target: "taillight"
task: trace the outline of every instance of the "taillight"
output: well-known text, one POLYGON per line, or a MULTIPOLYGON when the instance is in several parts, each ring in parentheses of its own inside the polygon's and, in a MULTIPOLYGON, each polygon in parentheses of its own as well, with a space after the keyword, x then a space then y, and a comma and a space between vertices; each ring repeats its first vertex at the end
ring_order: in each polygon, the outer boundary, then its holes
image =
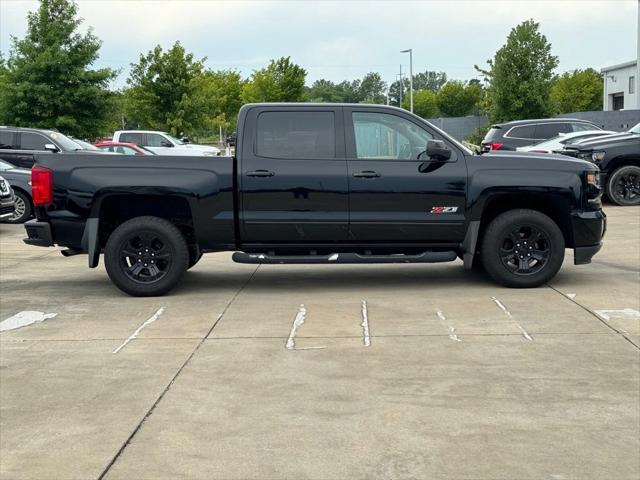
POLYGON ((503 143, 491 143, 490 145, 490 149, 493 150, 500 150, 503 145, 503 143))
POLYGON ((33 202, 35 206, 44 206, 53 203, 53 173, 50 169, 37 165, 32 167, 31 173, 32 191, 33 202))

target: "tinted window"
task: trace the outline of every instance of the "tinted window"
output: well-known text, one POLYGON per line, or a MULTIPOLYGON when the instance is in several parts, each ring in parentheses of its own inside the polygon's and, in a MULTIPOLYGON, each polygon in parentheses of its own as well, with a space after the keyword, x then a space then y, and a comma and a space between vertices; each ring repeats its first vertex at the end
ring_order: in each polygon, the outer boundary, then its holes
POLYGON ((0 130, 0 149, 9 149, 13 147, 13 132, 0 130))
POLYGON ((50 143, 45 137, 39 134, 27 132, 22 132, 20 138, 20 148, 23 150, 34 150, 45 151, 45 144, 50 143))
POLYGON ((592 125, 584 123, 571 123, 574 132, 584 131, 593 130, 597 130, 598 128, 592 125))
POLYGON ((550 138, 556 136, 560 133, 565 133, 573 131, 571 124, 567 123, 554 123, 540 124, 536 126, 536 138, 545 139, 550 138))
MULTIPOLYGON (((522 126, 517 126, 512 128, 506 136, 509 137, 529 139, 542 138, 544 137, 535 137, 535 125, 524 125, 522 126)), ((548 138, 547 136, 543 138, 548 138)))
POLYGON ((293 111, 289 112, 266 112, 259 114, 257 122, 257 131, 256 154, 260 156, 275 158, 306 158, 310 159, 317 158, 335 158, 335 121, 333 112, 316 111, 312 112, 293 111))
POLYGON ((145 146, 154 147, 161 147, 166 146, 162 144, 164 143, 168 143, 168 140, 163 137, 162 135, 156 134, 147 134, 146 137, 146 142, 145 146))
POLYGON ((500 137, 504 131, 501 127, 497 126, 493 126, 487 133, 484 138, 482 142, 488 142, 493 139, 496 138, 500 137))
POLYGON ((119 140, 122 142, 128 143, 141 144, 143 143, 143 138, 142 140, 143 134, 141 133, 123 133, 119 136, 119 140))
POLYGON ((433 138, 430 134, 415 124, 401 117, 389 114, 353 112, 353 121, 356 144, 356 158, 414 160, 426 149, 427 141, 433 138))
POLYGON ((120 154, 129 155, 137 155, 137 152, 131 148, 126 146, 118 146, 116 147, 115 148, 115 152, 120 154))

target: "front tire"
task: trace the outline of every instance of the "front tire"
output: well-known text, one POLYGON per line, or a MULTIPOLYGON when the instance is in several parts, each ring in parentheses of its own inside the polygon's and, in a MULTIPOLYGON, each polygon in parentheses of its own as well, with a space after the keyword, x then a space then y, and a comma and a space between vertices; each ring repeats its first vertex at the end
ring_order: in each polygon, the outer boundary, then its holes
POLYGON ((526 209, 519 209, 505 212, 494 219, 488 226, 482 239, 481 258, 486 272, 499 284, 513 288, 533 288, 544 284, 556 275, 563 262, 565 245, 563 234, 552 219, 538 211, 526 209))
POLYGON ((189 264, 189 251, 185 238, 177 227, 162 218, 147 216, 134 218, 123 223, 115 229, 108 239, 104 253, 105 267, 112 282, 122 291, 132 296, 160 296, 171 290, 180 280, 186 271, 189 264))
POLYGON ((31 200, 28 195, 19 191, 15 191, 15 207, 14 214, 4 221, 7 223, 14 224, 21 224, 27 221, 31 217, 32 213, 32 207, 31 200))
POLYGON ((640 205, 640 166, 628 165, 616 169, 609 177, 607 184, 607 197, 614 203, 621 206, 635 206, 640 205))

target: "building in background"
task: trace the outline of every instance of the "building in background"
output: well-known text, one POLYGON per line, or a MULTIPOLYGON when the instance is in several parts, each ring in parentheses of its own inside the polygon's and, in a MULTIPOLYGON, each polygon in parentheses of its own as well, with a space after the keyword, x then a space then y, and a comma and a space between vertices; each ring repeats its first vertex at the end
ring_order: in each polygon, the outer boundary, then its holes
POLYGON ((614 110, 633 109, 638 108, 637 77, 637 61, 632 61, 607 67, 601 69, 604 81, 604 87, 603 110, 608 111, 614 110))

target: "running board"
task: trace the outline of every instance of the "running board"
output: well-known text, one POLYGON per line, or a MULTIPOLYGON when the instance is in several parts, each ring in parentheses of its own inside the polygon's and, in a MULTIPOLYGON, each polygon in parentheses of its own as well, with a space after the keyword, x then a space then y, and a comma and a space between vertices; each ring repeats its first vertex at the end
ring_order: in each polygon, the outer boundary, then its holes
POLYGON ((415 255, 396 254, 392 255, 364 255, 353 253, 336 253, 328 255, 296 255, 284 256, 261 254, 250 254, 242 252, 235 252, 232 257, 233 261, 237 263, 252 264, 360 264, 405 263, 433 263, 454 261, 457 257, 456 251, 440 251, 438 252, 428 251, 415 255))

